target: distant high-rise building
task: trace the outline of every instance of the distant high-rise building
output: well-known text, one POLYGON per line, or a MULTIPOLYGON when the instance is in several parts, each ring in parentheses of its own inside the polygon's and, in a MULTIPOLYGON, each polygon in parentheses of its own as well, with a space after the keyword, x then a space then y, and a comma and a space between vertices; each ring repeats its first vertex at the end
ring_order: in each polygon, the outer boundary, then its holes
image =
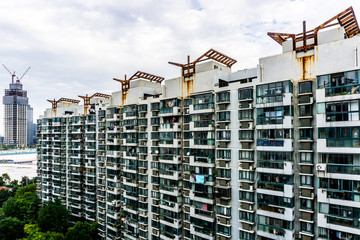
POLYGON ((33 140, 33 109, 29 104, 29 100, 27 96, 27 91, 23 89, 22 85, 18 79, 15 83, 13 80, 8 89, 5 90, 5 96, 3 97, 3 101, 5 112, 4 122, 5 126, 4 131, 5 133, 4 144, 9 145, 25 146, 32 144, 33 140))

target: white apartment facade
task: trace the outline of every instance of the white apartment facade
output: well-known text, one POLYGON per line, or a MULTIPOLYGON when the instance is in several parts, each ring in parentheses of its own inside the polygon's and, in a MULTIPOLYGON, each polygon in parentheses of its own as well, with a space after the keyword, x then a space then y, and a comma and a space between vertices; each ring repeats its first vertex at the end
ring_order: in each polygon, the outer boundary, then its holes
POLYGON ((328 21, 313 30, 295 34, 268 33, 272 38, 282 45, 282 54, 259 59, 258 67, 231 72, 231 67, 237 61, 212 49, 194 61, 183 64, 171 63, 181 68, 181 77, 166 80, 155 75, 138 72, 129 79, 121 80, 122 90, 111 94, 94 96, 85 107, 70 99, 58 101, 57 106, 47 110, 38 122, 39 156, 39 194, 44 202, 60 198, 74 216, 92 221, 99 219, 99 236, 103 239, 201 239, 261 239, 360 239, 360 164, 359 160, 360 96, 358 50, 360 42, 359 31, 352 7, 333 18, 341 25, 330 25, 333 21, 328 21), (92 114, 87 113, 88 105, 94 106, 92 114))

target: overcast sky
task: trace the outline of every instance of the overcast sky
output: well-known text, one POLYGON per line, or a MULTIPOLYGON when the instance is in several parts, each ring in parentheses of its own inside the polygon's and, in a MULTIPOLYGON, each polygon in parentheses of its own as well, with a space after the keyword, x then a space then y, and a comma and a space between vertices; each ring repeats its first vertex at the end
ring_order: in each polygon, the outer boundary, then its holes
MULTIPOLYGON (((360 1, 350 0, 203 0, 75 0, 70 1, 60 0, 18 0, 8 1, 2 0, 0 4, 0 62, 20 76, 31 65, 31 69, 22 81, 30 99, 30 103, 34 108, 34 122, 45 108, 52 106, 45 100, 63 97, 76 98, 80 94, 92 94, 96 92, 109 93, 120 89, 120 83, 113 81, 113 77, 122 78, 126 73, 129 77, 138 70, 169 78, 179 76, 180 69, 167 63, 169 61, 185 63, 187 54, 194 60, 209 49, 213 48, 237 60, 233 70, 255 67, 259 58, 281 53, 281 46, 266 35, 268 31, 298 33, 302 31, 302 21, 306 19, 308 29, 313 28, 352 5, 360 20, 360 1)), ((0 89, 2 96, 11 80, 9 73, 0 65, 0 89)), ((3 134, 3 105, 0 104, 0 134, 3 134)))

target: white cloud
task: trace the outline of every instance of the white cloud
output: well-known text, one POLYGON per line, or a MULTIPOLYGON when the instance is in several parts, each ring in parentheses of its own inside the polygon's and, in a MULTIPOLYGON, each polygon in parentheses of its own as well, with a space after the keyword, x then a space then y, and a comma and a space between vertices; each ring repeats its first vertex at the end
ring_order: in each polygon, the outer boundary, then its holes
MULTIPOLYGON (((185 62, 187 54, 195 59, 210 48, 216 49, 238 60, 234 70, 256 66, 259 57, 280 53, 281 47, 266 35, 267 31, 290 32, 302 32, 302 21, 306 20, 309 29, 318 25, 348 7, 353 6, 356 14, 360 13, 360 2, 353 0, 314 0, 273 0, 269 1, 257 0, 182 0, 177 1, 159 0, 138 0, 134 1, 116 0, 79 0, 71 1, 55 0, 51 1, 41 0, 0 1, 0 61, 20 74, 29 66, 33 67, 23 79, 24 88, 28 91, 30 102, 34 108, 34 119, 46 108, 51 106, 46 100, 63 97, 75 98, 80 94, 90 94, 97 91, 108 93, 114 89, 120 89, 120 84, 112 80, 113 77, 123 77, 124 74, 131 75, 138 70, 141 70, 165 77, 173 77, 179 74, 179 69, 166 63, 170 61, 185 62)), ((5 69, 0 70, 1 92, 8 87, 11 78, 5 69)), ((0 124, 0 135, 3 131, 2 118, 0 124)), ((3 107, 1 103, 0 110, 3 117, 3 107)))

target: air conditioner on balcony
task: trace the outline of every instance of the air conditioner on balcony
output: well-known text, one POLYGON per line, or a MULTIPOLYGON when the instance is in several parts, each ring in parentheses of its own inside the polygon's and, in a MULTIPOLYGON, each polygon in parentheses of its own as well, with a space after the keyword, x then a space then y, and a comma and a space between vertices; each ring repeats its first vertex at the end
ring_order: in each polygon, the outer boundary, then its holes
POLYGON ((326 171, 326 165, 324 164, 317 164, 316 166, 316 170, 319 171, 326 171))
POLYGON ((251 103, 249 103, 249 108, 252 108, 253 104, 251 103))
POLYGON ((242 163, 239 163, 239 168, 242 168, 242 163))

